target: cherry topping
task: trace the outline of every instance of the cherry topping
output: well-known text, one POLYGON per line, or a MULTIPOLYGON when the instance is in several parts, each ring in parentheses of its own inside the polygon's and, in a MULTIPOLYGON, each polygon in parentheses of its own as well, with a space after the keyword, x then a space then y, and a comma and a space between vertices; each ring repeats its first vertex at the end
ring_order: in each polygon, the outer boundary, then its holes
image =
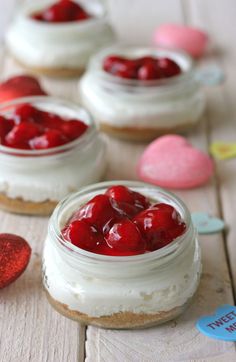
POLYGON ((139 58, 134 59, 130 59, 123 57, 115 55, 108 55, 103 61, 103 69, 107 72, 115 76, 123 78, 143 80, 150 80, 161 79, 171 77, 177 75, 181 73, 181 69, 177 63, 172 60, 168 58, 158 58, 151 56, 146 56, 139 58))
POLYGON ((140 231, 134 223, 128 219, 124 219, 118 223, 114 224, 107 235, 105 237, 106 243, 107 241, 108 246, 118 251, 133 251, 143 253, 145 249, 145 242, 142 238, 140 231))
POLYGON ((61 127, 60 127, 63 133, 68 139, 73 140, 79 137, 85 132, 88 127, 86 124, 78 120, 70 120, 68 121, 64 121, 61 125, 61 127))
MULTIPOLYGON (((177 210, 172 206, 164 203, 160 203, 150 206, 150 203, 145 196, 122 185, 118 185, 108 188, 105 194, 98 194, 73 214, 66 227, 62 232, 63 236, 68 240, 73 240, 73 244, 77 242, 76 221, 83 221, 88 227, 83 226, 84 230, 88 230, 89 235, 81 233, 81 238, 87 237, 89 241, 84 241, 87 250, 100 254, 115 256, 135 255, 156 250, 165 246, 185 232, 186 226, 177 210)), ((83 240, 77 245, 83 248, 83 240)))
POLYGON ((32 138, 37 137, 40 133, 40 131, 39 126, 33 123, 23 122, 22 122, 17 125, 15 125, 11 131, 6 135, 5 140, 6 145, 15 148, 24 148, 28 149, 29 147, 29 142, 32 138))
POLYGON ((145 196, 137 192, 131 190, 127 187, 122 185, 115 185, 117 186, 112 186, 106 190, 106 195, 116 200, 117 202, 130 204, 135 206, 140 209, 143 209, 148 207, 149 206, 149 202, 145 196))
POLYGON ((7 134, 7 133, 11 131, 11 130, 14 126, 14 120, 3 118, 5 117, 0 116, 0 143, 4 143, 5 137, 7 134))
POLYGON ((38 137, 36 137, 30 140, 30 145, 32 149, 46 149, 60 146, 68 142, 66 138, 61 131, 54 129, 52 129, 47 131, 44 134, 38 137))
POLYGON ((15 118, 17 121, 18 122, 24 121, 26 120, 30 122, 32 121, 33 122, 35 121, 38 115, 38 110, 30 104, 28 103, 27 103, 17 106, 14 113, 15 113, 15 118))
POLYGON ((65 227, 62 233, 65 239, 69 241, 74 245, 80 248, 87 250, 93 250, 99 242, 98 234, 95 229, 86 222, 87 221, 81 220, 76 220, 72 222, 66 227, 65 227))
POLYGON ((148 243, 148 250, 156 250, 166 245, 171 242, 175 238, 183 233, 185 229, 185 224, 181 220, 179 213, 170 205, 161 203, 155 205, 150 208, 143 211, 136 215, 133 220, 140 230, 142 234, 146 239, 148 243))
POLYGON ((163 78, 163 73, 159 67, 153 62, 149 62, 151 61, 147 62, 146 62, 139 68, 138 73, 138 79, 141 80, 150 80, 159 79, 163 78))
POLYGON ((162 58, 158 59, 158 64, 163 74, 164 72, 165 77, 169 78, 170 77, 178 75, 181 73, 181 69, 177 63, 172 60, 168 58, 162 58))
POLYGON ((35 20, 39 21, 57 23, 64 22, 79 21, 86 20, 91 17, 90 16, 77 2, 69 0, 59 0, 59 1, 47 8, 41 12, 32 15, 31 17, 35 20))
POLYGON ((58 115, 41 110, 28 103, 26 103, 16 107, 12 116, 12 120, 0 115, 0 143, 10 147, 24 149, 45 149, 59 146, 72 141, 80 137, 85 132, 88 127, 86 124, 79 120, 74 119, 66 120, 58 115))
POLYGON ((111 200, 107 195, 103 194, 99 194, 93 198, 86 204, 78 210, 74 216, 75 218, 80 220, 82 219, 84 220, 91 225, 98 229, 96 230, 102 231, 104 226, 112 219, 114 219, 119 216, 116 210, 113 208, 111 200))

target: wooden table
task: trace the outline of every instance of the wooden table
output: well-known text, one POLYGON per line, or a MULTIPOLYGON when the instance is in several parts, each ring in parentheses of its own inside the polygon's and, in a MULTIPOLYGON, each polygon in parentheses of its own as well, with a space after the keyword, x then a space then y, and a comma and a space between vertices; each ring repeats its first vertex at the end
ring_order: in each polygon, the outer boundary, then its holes
MULTIPOLYGON (((104 330, 93 327, 84 327, 57 314, 48 304, 41 285, 41 272, 40 268, 42 248, 47 228, 48 218, 42 218, 12 215, 1 212, 0 231, 17 233, 23 236, 30 242, 33 252, 30 264, 23 276, 10 286, 0 292, 0 361, 5 362, 42 362, 73 362, 77 361, 98 362, 111 362, 194 361, 236 361, 235 343, 214 340, 206 337, 198 332, 194 326, 198 317, 208 313, 212 313, 217 306, 226 303, 232 304, 236 282, 236 191, 235 187, 236 175, 236 158, 226 161, 216 162, 216 171, 213 180, 206 186, 192 190, 176 192, 186 203, 191 211, 204 211, 223 217, 229 227, 225 233, 208 236, 200 236, 203 258, 203 273, 199 290, 193 303, 183 316, 160 327, 137 331, 118 331, 104 330)), ((210 142, 217 141, 236 141, 235 131, 236 113, 235 99, 236 89, 236 29, 235 25, 236 7, 235 0, 216 1, 212 0, 166 0, 162 2, 153 0, 137 0, 129 2, 129 12, 127 13, 125 0, 109 0, 111 17, 121 39, 137 42, 147 42, 154 26, 164 21, 173 21, 196 25, 207 30, 212 41, 212 49, 205 58, 205 64, 214 61, 224 69, 228 80, 222 85, 207 90, 207 107, 206 112, 199 126, 187 135, 193 144, 206 151, 210 142)), ((106 179, 136 179, 135 163, 146 145, 130 144, 106 137, 108 149, 108 167, 106 179)), ((42 77, 42 83, 49 92, 55 95, 77 100, 76 88, 77 80, 53 80, 42 77)), ((3 52, 1 59, 1 77, 23 72, 3 52)))

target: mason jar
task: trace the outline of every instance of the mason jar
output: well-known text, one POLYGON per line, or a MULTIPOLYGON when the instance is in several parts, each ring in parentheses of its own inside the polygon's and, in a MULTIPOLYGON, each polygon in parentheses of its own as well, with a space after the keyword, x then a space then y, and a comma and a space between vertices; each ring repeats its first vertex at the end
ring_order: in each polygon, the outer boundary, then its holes
POLYGON ((75 246, 64 239, 61 234, 62 229, 75 210, 99 193, 104 193, 108 187, 121 183, 121 181, 112 181, 95 184, 85 188, 61 201, 54 211, 49 222, 48 231, 43 254, 43 282, 49 302, 60 313, 67 317, 85 324, 90 324, 107 328, 141 328, 163 323, 176 317, 182 313, 193 297, 199 282, 201 271, 201 256, 196 231, 193 226, 190 214, 184 203, 174 195, 160 188, 148 184, 130 181, 122 181, 124 185, 148 197, 153 203, 162 202, 170 204, 178 211, 186 225, 186 232, 166 246, 158 250, 134 256, 114 256, 102 255, 86 251, 75 246))
POLYGON ((60 200, 70 193, 76 191, 81 187, 99 181, 102 177, 106 167, 105 150, 105 145, 98 133, 92 118, 88 112, 83 108, 73 103, 63 100, 51 97, 39 97, 33 97, 23 98, 4 104, 0 106, 0 115, 10 117, 17 106, 25 103, 29 103, 39 109, 57 114, 67 119, 71 118, 80 120, 89 125, 84 134, 75 140, 61 146, 47 149, 37 150, 25 150, 8 147, 0 144, 0 208, 16 213, 46 215, 50 214, 60 200))
POLYGON ((101 48, 110 44, 114 41, 114 35, 111 27, 109 24, 104 4, 100 0, 86 1, 80 1, 81 4, 91 16, 89 19, 81 21, 75 21, 59 23, 43 22, 31 18, 31 15, 38 12, 56 2, 52 0, 37 1, 29 1, 22 5, 16 13, 6 33, 6 44, 11 55, 23 66, 38 73, 55 76, 69 76, 80 75, 84 70, 91 55, 98 51, 101 48))
POLYGON ((205 104, 205 98, 202 85, 196 76, 195 66, 193 60, 187 54, 177 51, 158 48, 143 48, 119 46, 103 50, 92 58, 87 71, 82 78, 80 83, 79 90, 82 103, 86 106, 100 126, 102 130, 115 136, 133 140, 147 140, 152 139, 162 134, 184 131, 196 124, 200 118, 204 110, 205 104), (137 58, 145 56, 162 57, 166 57, 175 61, 180 67, 182 71, 179 75, 164 79, 143 81, 132 79, 125 79, 110 74, 103 70, 102 65, 105 57, 112 54, 129 58, 137 58))

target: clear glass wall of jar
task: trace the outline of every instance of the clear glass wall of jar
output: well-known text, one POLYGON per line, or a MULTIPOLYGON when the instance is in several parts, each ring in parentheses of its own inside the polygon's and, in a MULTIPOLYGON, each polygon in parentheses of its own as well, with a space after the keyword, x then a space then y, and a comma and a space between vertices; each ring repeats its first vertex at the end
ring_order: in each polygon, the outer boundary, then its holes
POLYGON ((40 109, 64 116, 67 118, 79 119, 85 122, 89 126, 84 134, 77 139, 64 145, 49 149, 39 150, 25 150, 10 148, 0 144, 0 207, 8 211, 20 213, 45 215, 50 214, 58 202, 68 194, 77 190, 81 187, 98 181, 101 179, 106 167, 105 150, 105 146, 97 131, 96 127, 90 114, 84 109, 74 103, 63 100, 50 97, 29 97, 6 103, 0 107, 0 114, 10 116, 16 106, 26 103, 30 103, 40 109))
POLYGON ((81 80, 80 85, 80 91, 82 102, 86 106, 100 126, 102 130, 116 136, 128 139, 141 140, 145 140, 155 138, 156 136, 170 132, 180 132, 187 129, 195 124, 199 119, 203 112, 205 104, 205 98, 202 90, 202 86, 195 76, 195 68, 192 59, 186 54, 176 51, 158 48, 137 48, 117 46, 103 50, 92 58, 87 71, 81 80), (182 71, 180 75, 169 78, 158 80, 142 81, 125 79, 114 76, 104 71, 102 68, 103 61, 106 56, 113 54, 132 58, 136 58, 148 55, 159 57, 167 57, 173 60, 181 67, 182 71))
POLYGON ((95 254, 76 247, 63 239, 60 231, 76 209, 97 194, 104 193, 107 188, 121 182, 115 181, 92 185, 65 199, 58 205, 50 219, 47 238, 45 244, 43 258, 43 280, 48 300, 57 311, 70 318, 85 323, 110 328, 136 328, 145 327, 161 323, 176 317, 182 312, 191 300, 198 286, 201 270, 201 259, 199 245, 189 212, 184 203, 172 194, 154 186, 137 182, 127 181, 121 183, 145 195, 155 202, 164 202, 173 205, 186 223, 186 232, 165 247, 156 251, 135 256, 115 257, 95 254))

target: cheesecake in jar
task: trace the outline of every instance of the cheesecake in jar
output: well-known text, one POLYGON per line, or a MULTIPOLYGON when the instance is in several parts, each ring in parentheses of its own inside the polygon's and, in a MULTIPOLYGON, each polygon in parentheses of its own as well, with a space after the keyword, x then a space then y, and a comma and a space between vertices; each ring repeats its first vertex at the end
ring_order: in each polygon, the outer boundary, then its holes
POLYGON ((51 213, 59 201, 68 194, 77 190, 81 187, 98 181, 102 178, 106 165, 104 144, 98 133, 92 118, 88 112, 81 107, 70 102, 55 98, 39 96, 35 97, 23 98, 1 105, 0 110, 0 208, 12 212, 27 214, 47 215, 51 213))
POLYGON ((108 22, 106 11, 103 5, 99 0, 90 2, 83 1, 61 0, 57 1, 47 0, 38 2, 29 2, 23 5, 16 14, 6 34, 6 41, 7 47, 11 55, 24 67, 32 71, 46 75, 63 77, 80 75, 84 70, 90 56, 104 46, 111 44, 114 39, 113 32, 108 22))
POLYGON ((182 313, 193 297, 199 282, 201 270, 201 257, 196 232, 193 226, 189 212, 184 203, 172 194, 159 188, 146 184, 128 181, 115 181, 95 184, 85 188, 65 199, 58 205, 50 219, 43 255, 43 281, 49 301, 56 310, 67 317, 85 324, 92 324, 100 327, 117 329, 130 328, 142 328, 166 322, 182 313))
POLYGON ((193 60, 186 54, 178 51, 159 48, 145 48, 118 46, 101 51, 91 59, 87 71, 82 78, 79 87, 82 102, 90 111, 102 130, 112 135, 129 140, 150 140, 162 134, 183 132, 197 123, 204 111, 205 101, 202 86, 195 76, 195 68, 193 60))

